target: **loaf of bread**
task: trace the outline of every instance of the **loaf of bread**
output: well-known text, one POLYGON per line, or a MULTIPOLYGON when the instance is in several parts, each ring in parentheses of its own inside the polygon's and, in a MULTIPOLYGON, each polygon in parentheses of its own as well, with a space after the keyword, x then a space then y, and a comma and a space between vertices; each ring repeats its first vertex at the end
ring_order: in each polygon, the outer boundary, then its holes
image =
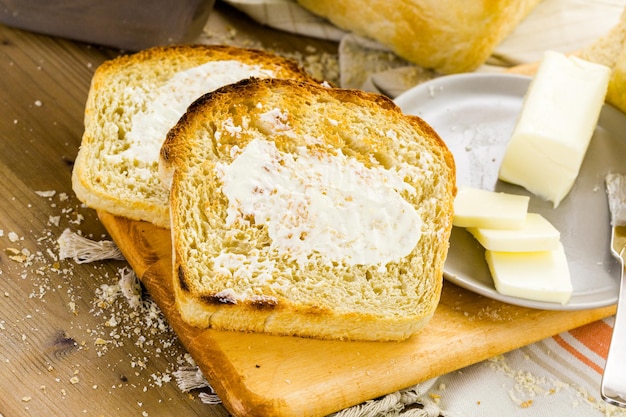
POLYGON ((324 85, 280 79, 249 79, 219 89, 195 101, 169 134, 161 150, 161 172, 170 189, 175 299, 184 321, 200 327, 327 339, 384 341, 405 339, 422 329, 434 313, 439 300, 453 214, 453 202, 456 191, 454 157, 431 127, 417 117, 404 115, 392 101, 383 96, 355 90, 334 89, 324 85))
POLYGON ((261 77, 291 77, 303 80, 312 80, 296 63, 266 52, 223 46, 173 46, 158 47, 110 60, 99 67, 94 75, 86 104, 84 120, 85 130, 73 170, 72 183, 76 196, 89 207, 132 219, 147 221, 169 229, 169 213, 168 194, 158 177, 158 154, 168 130, 175 124, 191 102, 206 92, 250 76, 261 77))
POLYGON ((365 2, 357 0, 297 0, 299 4, 314 13, 327 19, 341 28, 375 40, 388 47, 401 57, 420 66, 445 74, 472 71, 484 63, 496 47, 527 15, 541 0, 477 0, 473 1, 451 0, 418 0, 396 1, 377 0, 365 2))
POLYGON ((579 52, 579 56, 586 60, 608 66, 612 71, 606 98, 606 101, 622 111, 626 114, 626 9, 624 9, 619 21, 607 34, 579 52))

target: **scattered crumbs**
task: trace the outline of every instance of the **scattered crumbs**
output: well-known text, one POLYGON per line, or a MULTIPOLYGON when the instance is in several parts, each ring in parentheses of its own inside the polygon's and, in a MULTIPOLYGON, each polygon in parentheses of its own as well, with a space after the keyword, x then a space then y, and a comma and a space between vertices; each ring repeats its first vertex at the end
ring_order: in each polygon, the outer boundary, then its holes
MULTIPOLYGON (((24 238, 16 231, 0 230, 0 238, 3 242, 3 251, 11 262, 4 263, 0 272, 9 271, 27 281, 33 287, 27 297, 46 303, 50 293, 61 295, 68 311, 76 316, 82 307, 95 319, 85 331, 86 339, 71 345, 78 349, 93 349, 99 358, 116 348, 123 348, 133 343, 141 354, 127 357, 127 364, 134 369, 134 375, 141 378, 144 386, 137 386, 145 392, 172 383, 177 369, 193 364, 193 360, 180 344, 179 340, 155 302, 146 294, 134 273, 127 265, 112 272, 109 264, 95 262, 90 265, 90 278, 102 284, 93 291, 91 299, 82 300, 76 291, 82 283, 74 277, 78 262, 73 259, 65 259, 60 253, 59 235, 65 226, 82 224, 84 217, 80 211, 89 209, 66 193, 59 193, 53 190, 39 190, 33 192, 39 197, 47 199, 51 212, 42 230, 28 232, 28 238, 24 238), (158 373, 143 374, 151 361, 161 357, 166 364, 158 373)), ((104 248, 118 259, 123 259, 113 243, 103 240, 106 236, 85 236, 73 226, 76 231, 70 233, 80 237, 81 241, 92 241, 97 248, 104 248)), ((76 371, 66 378, 51 376, 59 385, 58 392, 65 397, 70 391, 60 387, 74 385, 83 382, 76 371)), ((29 334, 20 332, 16 335, 26 346, 32 342, 29 334)), ((58 371, 52 364, 46 363, 43 367, 50 373, 58 371)), ((8 290, 0 291, 0 297, 7 298, 13 296, 8 290)), ((132 382, 126 379, 112 388, 120 388, 132 382)), ((104 361, 105 365, 112 368, 119 366, 117 362, 104 361)), ((98 260, 112 259, 100 251, 98 260)), ((25 318, 33 321, 37 318, 34 310, 33 314, 28 314, 25 318)), ((6 322, 0 318, 0 331, 5 331, 6 322)), ((93 390, 99 389, 97 384, 90 384, 93 390)), ((30 397, 23 397, 23 402, 32 401, 30 397)), ((138 379, 131 383, 134 388, 138 379)), ((202 399, 194 393, 193 398, 202 399)), ((94 255, 90 250, 88 256, 94 255)))
MULTIPOLYGON (((589 404, 602 411, 607 411, 605 404, 599 404, 594 398, 589 396, 582 388, 574 386, 552 377, 540 376, 534 374, 528 371, 520 369, 516 370, 511 368, 508 364, 504 355, 499 355, 485 362, 494 369, 511 378, 515 385, 508 391, 508 395, 512 402, 522 408, 529 408, 535 404, 537 398, 545 397, 554 395, 564 389, 571 388, 575 389, 580 396, 589 404)), ((574 407, 579 404, 573 404, 574 407)))
POLYGON ((38 107, 41 107, 43 104, 41 100, 35 100, 34 105, 38 107))
POLYGON ((55 196, 56 195, 56 191, 54 190, 49 190, 45 191, 35 191, 36 194, 41 197, 46 198, 51 198, 55 196))
POLYGON ((340 70, 339 57, 338 53, 331 53, 319 51, 312 45, 307 46, 304 52, 290 52, 264 47, 259 41, 248 39, 241 39, 241 37, 237 37, 237 29, 230 27, 225 34, 222 30, 218 33, 212 31, 205 27, 203 32, 195 42, 206 44, 224 44, 234 46, 259 49, 263 49, 267 51, 295 61, 307 71, 310 75, 319 80, 323 80, 331 83, 335 85, 340 85, 340 70))
POLYGON ((76 303, 73 301, 69 301, 68 304, 69 311, 76 315, 78 314, 76 307, 76 303))
POLYGON ((521 408, 528 408, 532 406, 533 402, 533 400, 528 400, 524 401, 520 404, 521 408))
POLYGON ((458 305, 453 308, 470 321, 478 321, 476 320, 498 322, 513 321, 519 318, 520 312, 518 311, 498 306, 494 307, 489 305, 486 305, 475 311, 468 312, 462 309, 466 308, 462 305, 458 305))
POLYGON ((429 397, 433 400, 435 404, 439 404, 441 399, 441 396, 439 394, 433 393, 429 393, 429 397))
POLYGON ((30 402, 32 399, 32 397, 28 396, 24 396, 23 398, 22 396, 22 401, 25 402, 30 402))
POLYGON ((108 341, 100 337, 97 337, 94 342, 95 345, 98 346, 102 346, 108 344, 106 343, 110 343, 110 341, 108 341))

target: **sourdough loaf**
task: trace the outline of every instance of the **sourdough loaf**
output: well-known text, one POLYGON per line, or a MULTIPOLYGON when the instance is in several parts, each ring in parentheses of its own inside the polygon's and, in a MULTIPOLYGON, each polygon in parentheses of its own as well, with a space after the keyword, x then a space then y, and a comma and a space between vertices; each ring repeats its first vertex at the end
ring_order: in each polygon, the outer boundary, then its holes
POLYGON ((249 79, 219 89, 195 101, 169 134, 161 150, 161 170, 165 182, 170 184, 174 285, 177 305, 185 322, 201 327, 329 339, 360 340, 402 340, 421 330, 433 314, 441 293, 443 267, 452 225, 455 173, 452 155, 436 133, 418 117, 403 115, 398 107, 386 97, 355 90, 335 89, 318 84, 276 79, 249 79))
POLYGON ((579 52, 580 57, 586 60, 608 66, 612 71, 606 98, 606 101, 622 111, 626 114, 626 9, 624 9, 619 21, 607 34, 579 52))
POLYGON ((296 0, 306 9, 329 20, 341 28, 375 40, 392 49, 396 54, 420 66, 445 74, 472 71, 485 62, 495 48, 527 15, 541 0, 480 0, 470 1, 448 0, 417 0, 397 1, 377 0, 364 2, 357 0, 296 0))
POLYGON ((99 67, 93 77, 86 105, 84 120, 85 130, 73 170, 72 185, 77 197, 90 207, 135 220, 144 220, 169 229, 169 210, 167 190, 161 184, 158 173, 158 157, 160 148, 167 133, 192 101, 208 91, 247 77, 291 77, 303 80, 312 80, 295 62, 265 52, 225 46, 182 46, 158 47, 110 60, 99 67))

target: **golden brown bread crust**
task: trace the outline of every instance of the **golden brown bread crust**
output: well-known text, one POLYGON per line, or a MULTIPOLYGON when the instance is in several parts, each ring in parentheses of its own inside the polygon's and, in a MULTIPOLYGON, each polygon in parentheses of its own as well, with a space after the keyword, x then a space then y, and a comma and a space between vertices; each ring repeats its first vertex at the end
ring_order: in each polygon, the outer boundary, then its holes
MULTIPOLYGON (((157 90, 179 72, 213 61, 232 61, 273 71, 276 76, 315 81, 295 62, 263 51, 220 45, 175 45, 164 47, 155 47, 129 55, 124 55, 103 63, 95 72, 87 100, 84 118, 85 130, 75 164, 72 177, 73 188, 79 199, 92 208, 135 220, 143 220, 165 228, 169 228, 169 211, 167 189, 162 186, 158 172, 158 161, 139 162, 121 157, 131 145, 126 136, 132 128, 132 116, 146 109, 148 98, 141 100, 157 90)), ((159 143, 154 151, 158 159, 159 143)))
POLYGON ((612 71, 607 94, 606 101, 626 114, 626 7, 621 15, 619 22, 606 33, 606 35, 599 38, 595 42, 578 52, 580 57, 589 61, 608 66, 612 71))
POLYGON ((326 18, 338 26, 342 28, 378 41, 391 49, 400 56, 425 68, 432 69, 444 74, 472 71, 485 62, 495 48, 541 0, 474 0, 470 1, 448 0, 415 0, 399 1, 377 0, 365 2, 358 0, 297 0, 301 5, 316 14, 326 18))
MULTIPOLYGON (((177 304, 184 320, 196 326, 223 329, 320 338, 355 340, 402 340, 423 328, 435 311, 441 290, 443 270, 452 223, 453 198, 456 192, 454 163, 452 155, 434 130, 419 117, 403 115, 399 108, 387 97, 356 90, 331 89, 310 83, 275 79, 248 79, 219 89, 196 100, 168 135, 161 150, 161 167, 172 179, 171 197, 174 281, 177 304), (230 164, 236 157, 235 148, 241 149, 260 136, 274 143, 281 152, 295 152, 296 147, 305 147, 315 153, 333 153, 339 150, 369 167, 384 167, 390 169, 405 163, 425 164, 424 160, 432 161, 419 169, 424 175, 422 180, 414 180, 417 193, 414 203, 425 219, 424 237, 408 258, 386 264, 387 273, 380 272, 378 265, 336 266, 327 271, 322 268, 302 269, 288 259, 276 258, 278 266, 272 279, 285 275, 294 281, 286 293, 261 283, 248 288, 254 295, 241 298, 242 288, 230 288, 221 274, 216 274, 211 265, 220 250, 232 248, 233 243, 216 249, 226 234, 235 235, 224 223, 227 201, 214 174, 217 163, 230 164), (235 129, 219 130, 226 118, 233 118, 229 126, 254 126, 260 112, 276 108, 285 109, 294 134, 271 134, 235 129), (365 296, 355 304, 334 295, 336 284, 338 293, 357 287, 350 282, 359 281, 375 283, 390 294, 370 300, 365 296), (325 280, 310 296, 299 282, 323 278, 325 280), (402 145, 395 143, 386 132, 393 129, 402 130, 402 145), (339 120, 340 127, 322 131, 322 125, 329 119, 339 120), (192 253, 203 251, 207 245, 212 247, 198 261, 192 253), (321 143, 308 141, 305 133, 321 139, 321 143), (187 235, 191 228, 197 236, 196 244, 187 235), (407 128, 411 133, 408 141, 407 128)), ((371 289, 362 291, 373 297, 371 289)), ((247 252, 237 249, 237 255, 247 252)))
POLYGON ((295 61, 288 60, 261 50, 242 48, 226 45, 196 45, 182 44, 184 45, 159 46, 143 50, 130 55, 123 55, 104 62, 98 69, 94 77, 94 82, 106 81, 105 75, 110 71, 116 73, 126 68, 133 71, 133 65, 149 62, 162 65, 163 74, 173 73, 210 60, 236 60, 243 63, 272 65, 279 63, 286 73, 300 74, 304 78, 311 78, 295 61))
MULTIPOLYGON (((224 87, 200 97, 192 103, 176 125, 169 131, 160 152, 161 156, 160 165, 166 169, 171 171, 175 165, 184 166, 184 161, 194 149, 181 143, 179 138, 187 134, 191 130, 200 128, 195 123, 202 119, 202 114, 205 108, 212 103, 220 100, 220 95, 229 96, 233 94, 237 94, 251 84, 256 85, 258 80, 251 78, 224 87)), ((417 116, 403 114, 400 108, 387 96, 371 93, 356 89, 337 89, 332 89, 332 93, 339 101, 350 102, 368 101, 373 106, 377 106, 410 120, 424 137, 436 143, 435 148, 439 147, 446 150, 443 154, 446 164, 452 168, 452 176, 456 176, 453 155, 447 150, 447 146, 437 133, 424 120, 417 116)), ((278 85, 285 84, 299 88, 309 89, 312 94, 319 92, 315 86, 313 90, 310 82, 294 80, 286 83, 270 81, 266 83, 278 85)), ((169 176, 172 172, 163 175, 169 176)))

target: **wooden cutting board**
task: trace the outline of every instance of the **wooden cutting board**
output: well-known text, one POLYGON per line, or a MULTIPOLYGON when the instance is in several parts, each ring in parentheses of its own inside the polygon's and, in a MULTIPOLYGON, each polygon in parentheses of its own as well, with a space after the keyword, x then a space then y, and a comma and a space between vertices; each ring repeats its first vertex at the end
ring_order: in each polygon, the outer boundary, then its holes
POLYGON ((99 211, 100 219, 120 248, 150 294, 158 304, 183 344, 199 366, 229 411, 236 416, 324 416, 350 406, 375 398, 481 361, 556 334, 614 314, 615 306, 583 311, 549 311, 529 309, 501 303, 472 293, 446 282, 440 303, 433 318, 421 334, 403 342, 340 342, 198 329, 184 323, 175 308, 171 283, 171 247, 169 231, 144 222, 135 222, 99 211))

